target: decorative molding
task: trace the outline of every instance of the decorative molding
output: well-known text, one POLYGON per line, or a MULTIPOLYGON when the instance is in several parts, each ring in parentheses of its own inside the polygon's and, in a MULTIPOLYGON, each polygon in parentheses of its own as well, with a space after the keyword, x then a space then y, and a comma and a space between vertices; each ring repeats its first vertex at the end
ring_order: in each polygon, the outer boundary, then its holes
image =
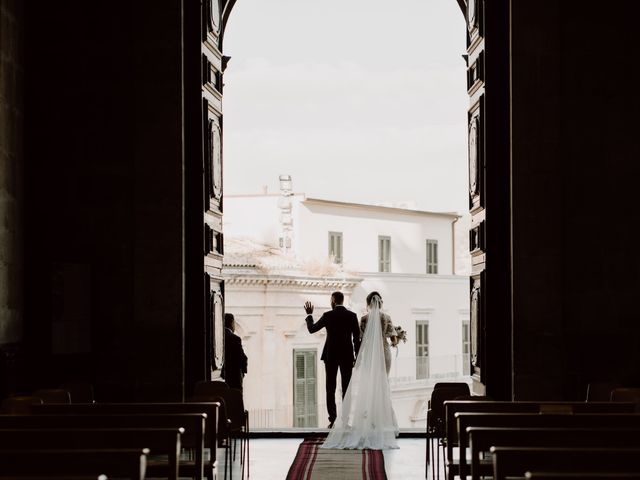
POLYGON ((297 336, 299 342, 316 346, 322 343, 326 336, 326 330, 324 329, 320 330, 313 335, 309 335, 306 323, 303 321, 296 330, 286 330, 283 332, 284 336, 288 339, 296 338, 297 336))
POLYGON ((436 309, 429 307, 416 307, 411 309, 411 313, 416 315, 425 314, 429 315, 433 313, 436 309))
POLYGON ((211 300, 211 310, 213 317, 213 326, 214 364, 214 369, 220 370, 224 363, 224 335, 223 298, 220 291, 212 292, 211 300))
POLYGON ((450 275, 432 274, 410 273, 392 273, 370 272, 357 272, 357 275, 364 278, 378 278, 390 281, 399 280, 414 281, 418 280, 427 283, 437 283, 441 281, 468 281, 468 275, 450 275))
MULTIPOLYGON (((216 102, 221 102, 222 100, 222 95, 213 87, 211 83, 208 83, 204 85, 204 90, 205 88, 207 94, 211 96, 212 99, 218 101, 216 102)), ((214 103, 214 110, 217 114, 221 115, 222 114, 217 106, 218 105, 214 103)))
POLYGON ((238 276, 226 274, 224 276, 226 285, 250 285, 285 286, 311 287, 318 288, 353 289, 363 280, 355 279, 351 280, 341 279, 312 278, 290 277, 254 276, 238 276))

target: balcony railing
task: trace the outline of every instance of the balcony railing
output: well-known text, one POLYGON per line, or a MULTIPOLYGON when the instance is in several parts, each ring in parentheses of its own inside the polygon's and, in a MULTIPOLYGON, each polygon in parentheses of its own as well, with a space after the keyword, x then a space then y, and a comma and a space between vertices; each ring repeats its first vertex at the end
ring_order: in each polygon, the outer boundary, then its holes
POLYGON ((423 384, 428 385, 436 381, 450 380, 469 375, 469 355, 459 354, 457 355, 442 355, 415 357, 417 356, 403 356, 393 357, 391 368, 389 374, 389 381, 393 391, 393 386, 415 384, 423 384))
MULTIPOLYGON (((469 379, 469 356, 461 354, 422 357, 410 356, 400 356, 396 357, 392 349, 392 363, 389 374, 389 381, 396 413, 400 426, 412 424, 416 415, 415 406, 429 397, 434 384, 440 381, 464 381, 469 379)), ((326 408, 324 402, 324 384, 318 385, 317 398, 319 402, 314 412, 309 412, 305 415, 295 411, 292 401, 276 408, 251 408, 249 399, 245 400, 249 407, 250 423, 254 429, 322 428, 326 426, 326 408), (309 424, 311 419, 317 419, 317 425, 309 424)), ((340 400, 336 402, 340 409, 340 400)))

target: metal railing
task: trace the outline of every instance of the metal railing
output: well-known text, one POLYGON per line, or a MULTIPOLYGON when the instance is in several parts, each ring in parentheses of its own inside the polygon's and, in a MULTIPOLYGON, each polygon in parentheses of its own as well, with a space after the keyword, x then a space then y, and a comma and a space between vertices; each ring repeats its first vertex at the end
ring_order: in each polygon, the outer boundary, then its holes
MULTIPOLYGON (((463 354, 419 357, 413 356, 397 356, 394 353, 389 374, 389 380, 394 406, 400 425, 411 423, 411 419, 416 417, 415 405, 428 398, 434 384, 440 381, 463 381, 469 377, 469 356, 463 354), (399 396, 395 396, 396 391, 399 396)), ((322 428, 326 427, 326 408, 324 402, 324 385, 318 385, 317 399, 323 402, 316 405, 315 412, 309 412, 304 415, 297 414, 292 403, 283 405, 276 408, 252 408, 250 399, 244 400, 248 405, 250 424, 254 428, 261 429, 322 428), (318 423, 313 425, 309 423, 318 423)), ((336 402, 340 409, 340 400, 336 402)))
POLYGON ((455 379, 469 375, 469 355, 458 354, 457 355, 415 356, 403 356, 393 357, 389 375, 389 380, 392 390, 395 385, 418 383, 429 385, 432 381, 441 381, 447 379, 455 379))

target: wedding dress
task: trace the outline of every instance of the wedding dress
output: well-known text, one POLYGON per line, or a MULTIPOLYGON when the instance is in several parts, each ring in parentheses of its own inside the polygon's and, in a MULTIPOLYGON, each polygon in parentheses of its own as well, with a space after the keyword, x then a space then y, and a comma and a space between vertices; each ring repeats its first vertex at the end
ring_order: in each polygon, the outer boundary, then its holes
POLYGON ((396 417, 392 407, 390 390, 385 363, 383 332, 381 326, 380 297, 374 296, 371 301, 369 316, 350 381, 342 403, 342 407, 327 438, 320 448, 347 449, 384 449, 399 448, 396 439, 399 431, 396 417))

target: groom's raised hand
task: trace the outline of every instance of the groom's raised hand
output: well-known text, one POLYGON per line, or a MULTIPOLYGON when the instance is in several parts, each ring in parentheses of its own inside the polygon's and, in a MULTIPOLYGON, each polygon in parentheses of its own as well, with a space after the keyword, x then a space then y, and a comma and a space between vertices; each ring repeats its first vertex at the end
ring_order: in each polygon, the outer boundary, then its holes
POLYGON ((311 315, 313 313, 314 307, 312 303, 308 301, 304 303, 304 307, 305 311, 308 315, 311 315))

